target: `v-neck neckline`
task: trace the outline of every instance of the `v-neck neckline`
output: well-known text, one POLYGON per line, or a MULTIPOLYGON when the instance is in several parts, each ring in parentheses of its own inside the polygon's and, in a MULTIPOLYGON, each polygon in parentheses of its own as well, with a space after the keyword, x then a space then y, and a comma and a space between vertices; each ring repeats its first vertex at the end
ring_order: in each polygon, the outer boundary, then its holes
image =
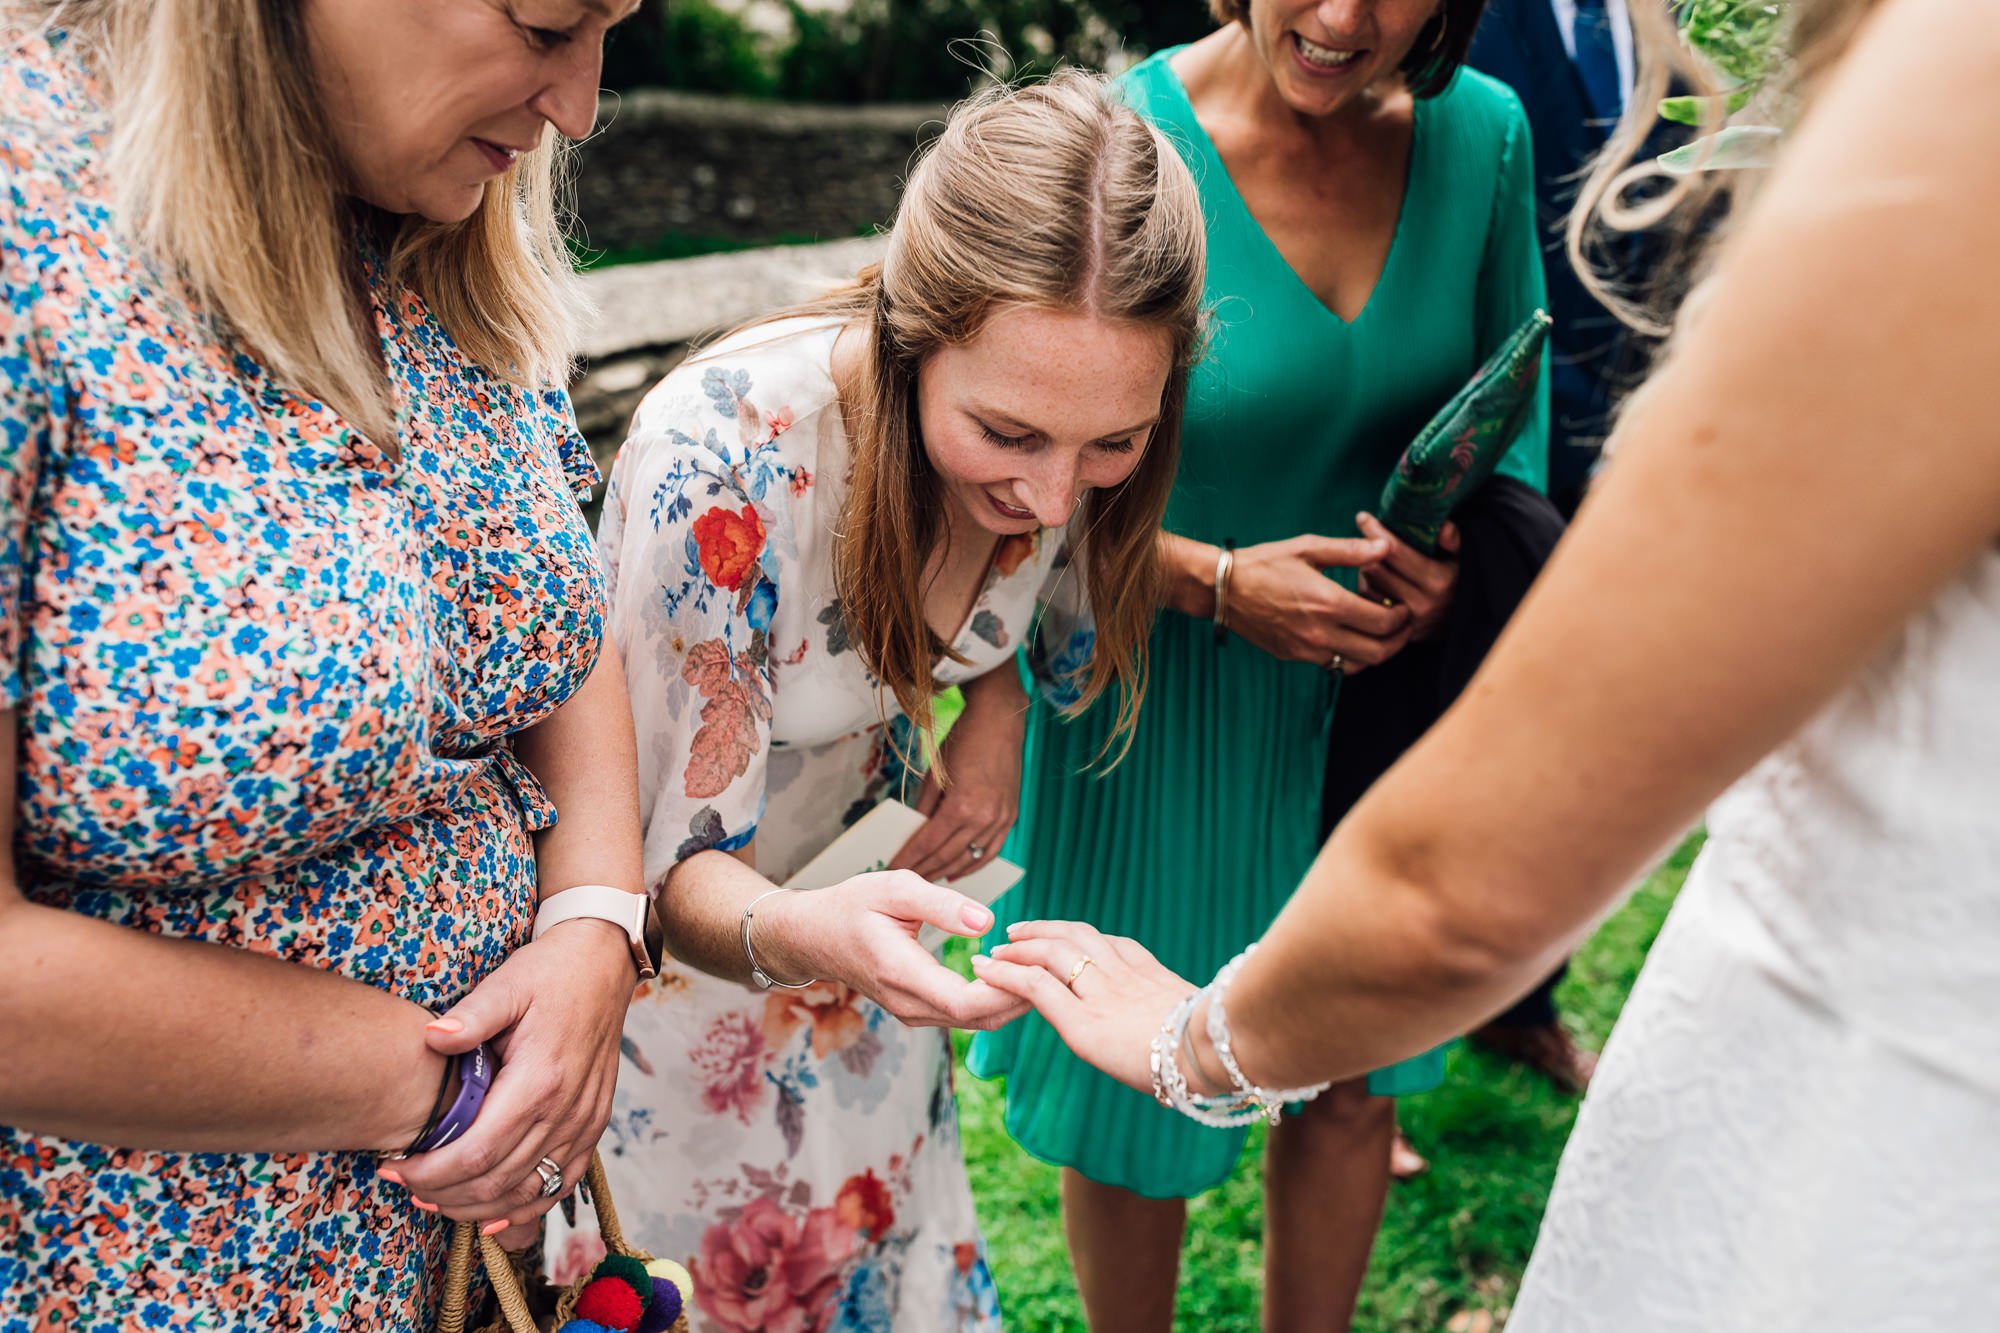
POLYGON ((1305 300, 1342 329, 1354 329, 1366 319, 1397 269, 1400 255, 1407 248, 1404 237, 1409 226, 1410 202, 1421 164, 1420 156, 1426 144, 1427 100, 1420 98, 1413 99, 1411 136, 1402 195, 1390 244, 1366 299, 1350 320, 1324 301, 1287 258, 1248 205, 1206 127, 1202 125, 1171 58, 1183 47, 1165 51, 1157 57, 1185 122, 1186 131, 1204 157, 1205 169, 1219 174, 1239 222, 1253 232, 1271 260, 1288 276, 1290 283, 1305 300))
MULTIPOLYGON (((959 652, 966 639, 975 634, 974 626, 980 611, 988 599, 998 570, 1000 554, 1008 538, 996 537, 988 551, 984 565, 972 586, 971 597, 958 619, 954 635, 948 641, 938 636, 953 652, 959 652)), ((932 633, 938 632, 933 624, 932 633)))

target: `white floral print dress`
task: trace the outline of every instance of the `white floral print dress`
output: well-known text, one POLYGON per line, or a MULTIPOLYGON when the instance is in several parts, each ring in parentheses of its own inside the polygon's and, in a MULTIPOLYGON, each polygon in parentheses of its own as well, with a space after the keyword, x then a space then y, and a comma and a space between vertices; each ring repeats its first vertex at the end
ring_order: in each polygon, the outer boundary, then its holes
MULTIPOLYGON (((677 861, 702 849, 755 845, 758 870, 779 883, 891 790, 897 769, 884 720, 896 707, 849 646, 834 590, 830 554, 848 477, 848 446, 829 366, 838 324, 796 319, 739 333, 682 364, 646 397, 613 470, 598 539, 612 578, 612 632, 625 658, 638 734, 648 882, 658 886, 677 861)), ((1000 1313, 960 1154, 946 1032, 906 1027, 842 984, 763 992, 671 965, 639 993, 627 1021, 616 1109, 602 1146, 622 1221, 645 1249, 684 1262, 695 1277, 694 1327, 714 1333, 998 1329, 1000 1313)), ((1007 665, 1041 614, 1040 665, 1059 681, 1087 659, 1092 635, 1057 534, 1045 532, 1004 540, 954 648, 968 660, 937 671, 941 687, 1007 665)), ((549 1250, 556 1277, 572 1277, 595 1253, 591 1225, 567 1232, 557 1218, 549 1250)))

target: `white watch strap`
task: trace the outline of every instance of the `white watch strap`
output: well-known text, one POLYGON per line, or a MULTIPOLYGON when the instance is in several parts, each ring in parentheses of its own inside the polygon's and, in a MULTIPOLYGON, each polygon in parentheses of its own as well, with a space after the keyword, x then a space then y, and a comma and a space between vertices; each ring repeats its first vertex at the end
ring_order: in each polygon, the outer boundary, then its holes
POLYGON ((606 920, 620 927, 635 944, 643 939, 640 926, 645 895, 608 885, 588 884, 570 887, 544 899, 537 910, 531 938, 539 940, 550 928, 567 921, 584 917, 606 920))

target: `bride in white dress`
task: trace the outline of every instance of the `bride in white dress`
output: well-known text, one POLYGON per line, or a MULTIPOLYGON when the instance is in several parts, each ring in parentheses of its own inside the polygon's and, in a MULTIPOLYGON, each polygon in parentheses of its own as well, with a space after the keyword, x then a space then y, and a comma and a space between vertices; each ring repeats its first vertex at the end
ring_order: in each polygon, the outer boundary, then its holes
POLYGON ((1073 923, 1026 923, 978 972, 1035 1003, 1079 1053, 1129 1083, 1196 1110, 1230 1104, 1231 1087, 1293 1088, 1379 1066, 1469 1027, 1525 989, 1709 803, 1710 840, 1619 1022, 1564 1157, 1545 1225, 1509 1327, 1512 1333, 1943 1329, 1991 1327, 2000 1274, 2000 428, 2000 30, 1989 0, 1794 0, 1805 103, 1780 164, 1722 247, 1695 332, 1684 335, 1619 427, 1616 459, 1521 615, 1462 702, 1338 829, 1292 903, 1226 989, 1225 1052, 1213 1040, 1214 985, 1154 1039, 1189 986, 1138 947, 1073 923))

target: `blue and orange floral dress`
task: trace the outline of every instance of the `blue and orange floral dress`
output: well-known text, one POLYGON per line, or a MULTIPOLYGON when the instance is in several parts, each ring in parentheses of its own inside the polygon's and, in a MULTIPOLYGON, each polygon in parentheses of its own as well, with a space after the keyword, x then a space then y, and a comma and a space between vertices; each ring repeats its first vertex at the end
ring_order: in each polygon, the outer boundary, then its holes
MULTIPOLYGON (((596 475, 562 393, 519 390, 467 362, 417 298, 370 275, 374 322, 402 414, 394 459, 169 301, 120 235, 101 166, 105 132, 98 91, 58 38, 11 43, 0 81, 0 590, 0 689, 19 724, 16 871, 30 900, 141 930, 238 948, 345 975, 438 1009, 453 1003, 527 938, 537 893, 532 837, 555 813, 509 748, 509 736, 550 716, 587 678, 602 639, 603 584, 577 500, 596 475)), ((104 1147, 0 1128, 0 1330, 221 1329, 429 1329, 447 1230, 377 1178, 366 1154, 171 1154, 104 1147)))
MULTIPOLYGON (((675 369, 643 402, 613 471, 598 535, 612 584, 612 630, 628 672, 638 739, 647 878, 658 885, 677 862, 703 849, 753 846, 758 871, 780 884, 897 786, 889 725, 897 706, 850 645, 833 581, 831 547, 848 495, 849 445, 830 367, 838 323, 797 319, 766 325, 729 338, 675 369)), ((624 1066, 604 1150, 622 1221, 647 1250, 685 1262, 694 1277, 698 1333, 986 1333, 1000 1318, 960 1151, 946 1032, 908 1027, 840 983, 765 992, 672 965, 641 989, 627 1017, 624 1066)), ((1058 680, 1062 660, 1087 661, 1091 625, 1062 533, 1044 531, 1004 540, 953 646, 964 662, 939 664, 940 687, 1006 668, 1029 635, 1058 680)), ((573 1277, 599 1250, 588 1227, 551 1241, 554 1275, 573 1277)))

